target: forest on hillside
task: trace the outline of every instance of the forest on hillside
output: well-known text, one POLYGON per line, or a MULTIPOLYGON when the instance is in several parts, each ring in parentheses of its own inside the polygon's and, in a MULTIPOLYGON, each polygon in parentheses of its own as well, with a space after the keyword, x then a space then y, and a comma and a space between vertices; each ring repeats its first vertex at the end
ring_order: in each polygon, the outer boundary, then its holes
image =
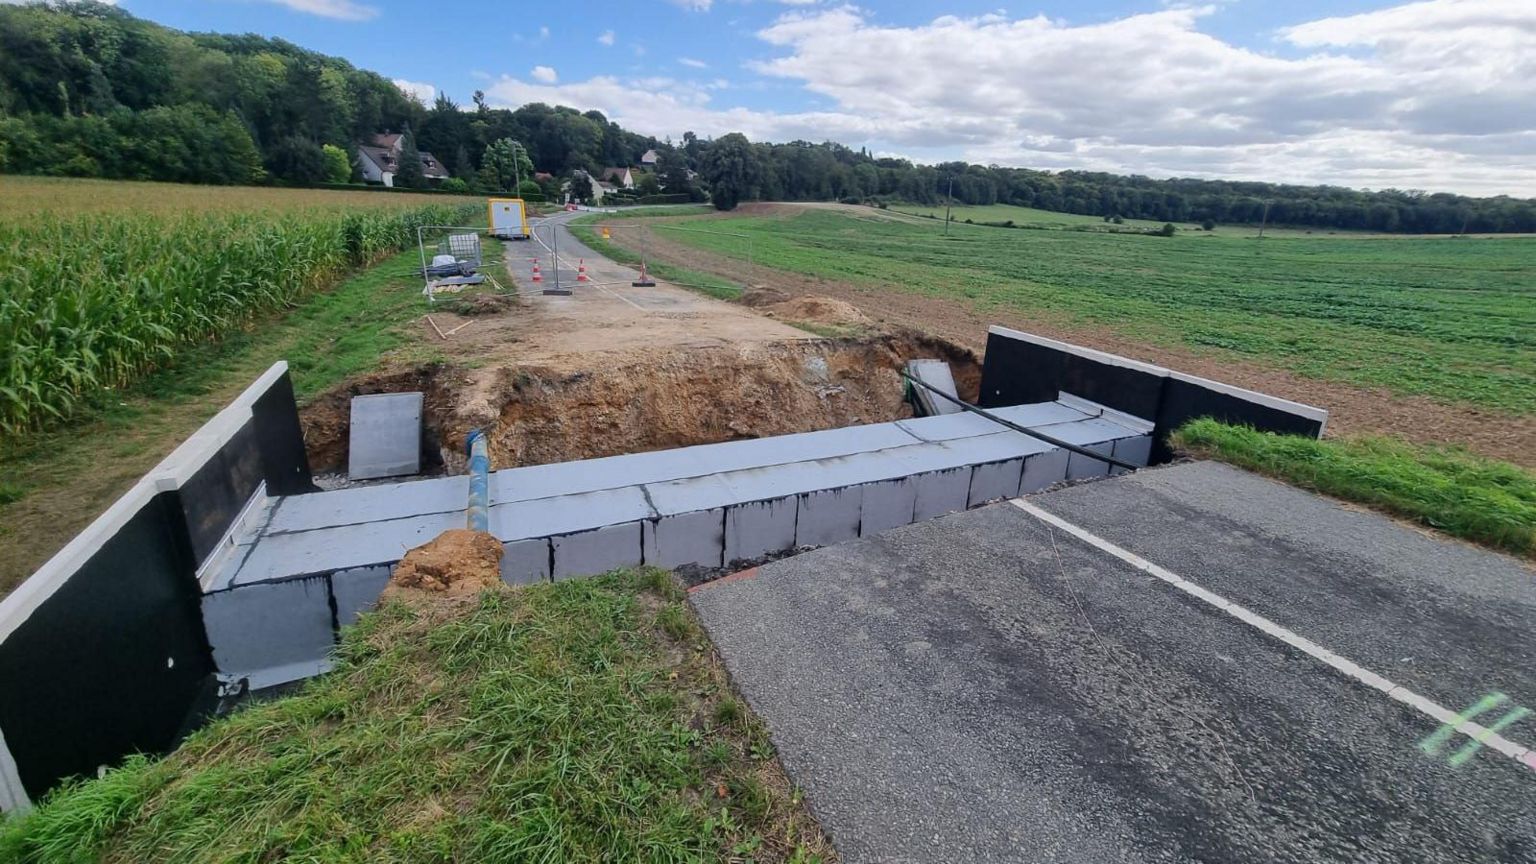
MULTIPOLYGON (((1363 190, 1244 181, 1165 179, 1080 171, 1047 171, 960 162, 923 165, 829 142, 752 143, 736 132, 711 141, 686 130, 675 144, 628 131, 599 112, 535 103, 512 109, 491 107, 479 91, 464 106, 441 94, 430 106, 419 103, 381 75, 274 38, 177 32, 100 2, 0 3, 0 172, 205 183, 310 185, 361 181, 352 154, 377 133, 402 132, 411 148, 432 152, 453 177, 445 186, 454 191, 509 192, 522 179, 524 192, 553 196, 573 173, 634 164, 651 148, 661 156, 657 172, 643 179, 643 191, 702 198, 705 192, 723 209, 745 200, 938 203, 951 192, 958 204, 1013 204, 1070 213, 1176 222, 1257 223, 1414 233, 1536 232, 1536 201, 1506 197, 1479 198, 1411 190, 1363 190), (536 171, 549 175, 539 187, 529 177, 536 171)), ((425 185, 425 178, 405 176, 402 186, 425 185)))

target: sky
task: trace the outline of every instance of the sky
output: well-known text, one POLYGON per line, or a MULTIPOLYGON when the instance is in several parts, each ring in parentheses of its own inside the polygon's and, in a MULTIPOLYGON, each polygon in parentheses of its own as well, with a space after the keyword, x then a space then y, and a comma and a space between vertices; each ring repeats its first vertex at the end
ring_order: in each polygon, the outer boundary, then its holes
POLYGON ((120 0, 119 5, 139 16, 185 30, 261 33, 349 59, 428 99, 440 91, 466 106, 477 89, 498 107, 537 101, 599 110, 628 129, 677 141, 686 130, 707 138, 739 130, 755 141, 829 140, 926 163, 951 160, 1055 170, 1074 168, 1150 175, 1245 179, 1536 197, 1536 0, 1225 0, 1188 4, 1171 0, 1025 0, 1000 9, 994 2, 880 0, 652 0, 487 3, 456 0, 120 0))

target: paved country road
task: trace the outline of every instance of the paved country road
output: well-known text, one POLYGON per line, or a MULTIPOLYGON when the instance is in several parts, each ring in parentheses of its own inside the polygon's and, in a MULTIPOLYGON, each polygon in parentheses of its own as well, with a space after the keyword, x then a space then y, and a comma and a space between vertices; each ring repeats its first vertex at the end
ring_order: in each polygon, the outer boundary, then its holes
POLYGON ((1443 540, 1216 463, 1193 462, 1024 498, 1037 514, 1005 502, 765 565, 752 577, 702 586, 691 597, 739 687, 768 725, 785 764, 847 862, 1536 862, 1536 755, 1509 755, 1536 743, 1536 721, 1510 712, 1536 703, 1536 573, 1514 559, 1443 540), (1506 698, 1476 717, 1485 726, 1515 716, 1486 747, 1455 731, 1438 738, 1434 706, 1460 712, 1497 692, 1506 698), (1116 551, 1166 568, 1154 573, 1121 560, 1116 551))

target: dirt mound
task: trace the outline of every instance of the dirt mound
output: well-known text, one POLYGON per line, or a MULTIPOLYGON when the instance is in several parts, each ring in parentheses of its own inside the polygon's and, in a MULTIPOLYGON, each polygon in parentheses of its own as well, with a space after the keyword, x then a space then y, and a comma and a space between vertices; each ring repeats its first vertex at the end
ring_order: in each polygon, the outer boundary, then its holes
POLYGON ((914 334, 897 334, 868 338, 824 339, 738 347, 710 347, 628 360, 574 374, 527 367, 505 371, 495 400, 503 407, 490 430, 492 457, 498 466, 537 464, 882 422, 910 416, 898 371, 910 357, 936 357, 950 361, 962 393, 974 399, 979 386, 980 364, 971 352, 914 334))
POLYGON ((474 317, 500 314, 519 305, 517 297, 511 295, 479 293, 465 296, 456 297, 439 305, 448 312, 465 317, 474 317))
POLYGON ((791 295, 787 292, 771 287, 758 285, 750 287, 744 290, 738 299, 740 303, 748 307, 759 308, 781 303, 791 299, 791 295))
POLYGON ((761 311, 780 320, 848 326, 865 325, 872 323, 871 319, 851 303, 833 298, 812 295, 796 297, 767 306, 761 311))
POLYGON ((490 534, 466 529, 453 529, 444 532, 431 542, 410 550, 396 567, 383 597, 416 600, 432 598, 462 598, 474 596, 484 589, 501 584, 500 563, 504 551, 501 543, 490 534))

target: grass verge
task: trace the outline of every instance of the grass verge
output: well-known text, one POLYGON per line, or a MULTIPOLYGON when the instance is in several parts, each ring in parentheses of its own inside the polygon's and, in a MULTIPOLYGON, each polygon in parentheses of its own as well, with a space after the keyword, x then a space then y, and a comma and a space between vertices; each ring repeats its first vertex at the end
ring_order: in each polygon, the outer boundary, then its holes
POLYGON ((1514 465, 1482 457, 1454 448, 1413 445, 1395 439, 1374 437, 1319 440, 1263 432, 1201 418, 1186 425, 1173 435, 1173 445, 1198 455, 1215 458, 1345 500, 1361 503, 1468 540, 1536 559, 1536 476, 1514 465))
MULTIPOLYGON (((646 262, 649 274, 664 281, 700 292, 716 299, 731 301, 738 299, 746 286, 716 275, 669 264, 651 259, 646 262)), ((573 221, 569 229, 585 245, 616 262, 638 267, 642 260, 639 254, 614 242, 602 239, 592 224, 599 216, 586 216, 573 221)), ((668 212, 664 215, 688 215, 668 212)))
POLYGON ((81 781, 55 792, 26 817, 0 825, 0 859, 21 862, 346 861, 828 861, 831 850, 778 766, 765 731, 729 689, 725 674, 680 592, 666 573, 650 570, 485 594, 466 603, 387 604, 344 633, 337 671, 308 683, 299 694, 254 706, 208 726, 163 760, 135 758, 99 779, 81 781))

